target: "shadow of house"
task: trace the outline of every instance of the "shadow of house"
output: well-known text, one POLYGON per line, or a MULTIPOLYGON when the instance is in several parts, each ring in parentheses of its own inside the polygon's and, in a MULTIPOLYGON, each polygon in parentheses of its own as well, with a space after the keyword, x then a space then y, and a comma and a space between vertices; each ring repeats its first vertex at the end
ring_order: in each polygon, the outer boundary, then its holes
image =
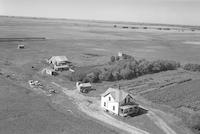
POLYGON ((128 114, 130 115, 127 117, 133 117, 142 115, 147 113, 148 111, 149 110, 139 107, 138 106, 139 109, 137 113, 128 114))
POLYGON ((96 91, 96 89, 95 88, 91 88, 87 90, 88 92, 88 93, 92 91, 96 91))

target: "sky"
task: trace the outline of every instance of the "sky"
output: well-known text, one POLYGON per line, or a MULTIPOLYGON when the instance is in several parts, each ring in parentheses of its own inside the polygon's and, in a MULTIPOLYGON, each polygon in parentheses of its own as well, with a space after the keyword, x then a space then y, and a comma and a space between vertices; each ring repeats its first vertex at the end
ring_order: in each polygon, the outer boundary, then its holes
POLYGON ((200 0, 0 0, 0 15, 22 16, 41 17, 61 18, 82 19, 97 20, 120 21, 156 23, 173 24, 196 25, 200 25, 200 0))

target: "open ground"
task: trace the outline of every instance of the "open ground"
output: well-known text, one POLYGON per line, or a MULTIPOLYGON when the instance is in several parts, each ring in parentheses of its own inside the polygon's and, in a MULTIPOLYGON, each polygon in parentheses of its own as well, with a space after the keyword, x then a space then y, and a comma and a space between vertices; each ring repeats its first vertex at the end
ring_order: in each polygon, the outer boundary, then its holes
MULTIPOLYGON (((166 134, 185 134, 192 133, 182 123, 179 115, 176 110, 177 106, 172 100, 172 102, 157 104, 154 94, 164 96, 167 92, 173 90, 173 85, 178 90, 177 86, 181 85, 181 81, 192 79, 188 82, 183 82, 187 87, 192 88, 186 84, 197 85, 200 77, 199 73, 194 73, 181 70, 170 71, 157 74, 143 76, 133 80, 126 81, 97 83, 93 86, 97 89, 89 93, 86 97, 99 100, 99 94, 104 92, 108 87, 120 84, 124 89, 129 91, 136 95, 137 101, 150 111, 150 113, 127 119, 123 119, 110 115, 103 121, 94 116, 90 117, 91 111, 90 106, 86 107, 81 103, 73 104, 80 101, 74 101, 62 92, 56 95, 48 96, 42 93, 33 91, 28 85, 27 81, 31 79, 40 80, 45 84, 49 86, 52 81, 70 89, 74 89, 75 85, 63 76, 53 77, 43 76, 39 73, 44 66, 43 61, 53 55, 65 55, 76 65, 81 66, 102 64, 109 61, 111 55, 116 55, 119 50, 140 59, 145 58, 149 60, 160 59, 166 59, 179 61, 182 63, 200 63, 199 50, 200 52, 200 45, 193 42, 200 42, 200 33, 185 30, 185 27, 177 26, 172 27, 183 28, 184 30, 171 30, 163 31, 148 29, 143 29, 123 28, 122 26, 134 27, 139 24, 130 24, 119 22, 106 22, 67 20, 42 19, 24 18, 0 17, 0 38, 46 37, 46 40, 18 41, 0 42, 0 110, 1 114, 0 127, 0 133, 32 134, 39 133, 43 134, 86 133, 125 133, 135 131, 139 133, 166 134), (107 121, 114 122, 117 120, 124 124, 124 128, 119 128, 122 126, 113 125, 107 121), (26 49, 17 49, 17 44, 24 44, 26 49), (155 103, 151 103, 145 99, 150 100, 155 103), (115 25, 122 27, 113 27, 115 25), (126 128, 130 130, 123 130, 126 128)), ((199 92, 195 90, 191 95, 195 94, 198 96, 199 92)), ((60 87, 53 87, 59 90, 60 87)), ((167 27, 162 25, 158 27, 167 27)), ((178 103, 178 106, 183 105, 178 103)), ((190 97, 188 92, 188 98, 190 97)))

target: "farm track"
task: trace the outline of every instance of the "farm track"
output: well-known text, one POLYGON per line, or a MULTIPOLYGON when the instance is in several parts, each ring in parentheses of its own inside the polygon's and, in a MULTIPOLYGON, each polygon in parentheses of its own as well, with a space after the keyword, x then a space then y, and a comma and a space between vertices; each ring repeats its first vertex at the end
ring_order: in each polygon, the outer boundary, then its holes
POLYGON ((159 127, 167 134, 176 134, 176 132, 169 127, 161 118, 151 111, 150 110, 147 114, 148 117, 152 120, 153 120, 155 124, 159 127))
MULTIPOLYGON (((108 114, 101 110, 100 106, 100 102, 93 97, 87 97, 80 94, 79 94, 77 90, 69 90, 66 88, 54 82, 51 83, 60 88, 61 88, 66 95, 75 99, 76 104, 77 104, 79 109, 83 112, 89 116, 113 126, 125 131, 132 134, 148 134, 150 133, 145 131, 130 125, 124 122, 118 120, 112 117, 108 114)), ((176 132, 169 127, 164 121, 153 112, 151 111, 149 111, 147 115, 153 122, 167 134, 176 134, 176 132)))

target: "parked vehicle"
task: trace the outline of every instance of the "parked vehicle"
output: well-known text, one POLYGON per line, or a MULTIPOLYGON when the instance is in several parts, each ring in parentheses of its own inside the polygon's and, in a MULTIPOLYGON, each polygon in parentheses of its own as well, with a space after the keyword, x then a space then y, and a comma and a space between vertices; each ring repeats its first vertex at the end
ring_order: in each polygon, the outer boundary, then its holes
POLYGON ((79 92, 83 93, 87 93, 92 89, 92 85, 89 83, 84 83, 78 82, 77 81, 76 86, 79 91, 79 92))

